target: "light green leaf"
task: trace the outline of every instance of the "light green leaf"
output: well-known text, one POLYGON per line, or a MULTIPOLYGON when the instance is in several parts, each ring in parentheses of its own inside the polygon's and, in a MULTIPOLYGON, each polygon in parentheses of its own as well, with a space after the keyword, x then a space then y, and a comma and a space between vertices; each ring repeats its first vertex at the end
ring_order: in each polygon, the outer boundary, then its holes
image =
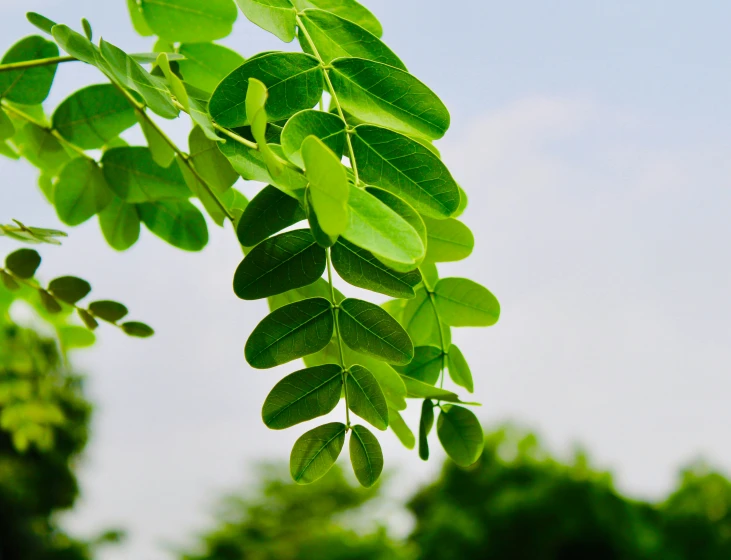
POLYGON ((250 78, 254 78, 262 82, 268 89, 269 96, 267 111, 269 122, 276 122, 288 118, 302 110, 312 108, 322 96, 323 84, 323 75, 316 58, 302 53, 271 53, 250 59, 222 80, 212 95, 209 106, 210 115, 221 125, 231 128, 248 125, 245 104, 250 78))
POLYGON ((72 349, 87 348, 93 346, 96 341, 96 336, 89 330, 85 328, 72 325, 67 325, 59 328, 58 331, 59 341, 62 348, 65 351, 72 349))
POLYGON ((328 300, 321 298, 312 298, 286 305, 273 312, 259 323, 247 341, 245 351, 247 362, 253 367, 259 369, 267 369, 319 351, 328 344, 333 334, 334 318, 332 307, 328 300))
POLYGON ((93 31, 91 25, 87 19, 86 18, 82 18, 82 27, 87 38, 91 41, 93 40, 93 31))
MULTIPOLYGON (((330 12, 319 10, 307 9, 301 17, 302 22, 317 50, 325 63, 329 63, 335 59, 347 57, 372 60, 398 68, 405 71, 406 68, 400 59, 377 37, 362 27, 330 12)), ((299 41, 303 51, 314 54, 302 30, 299 31, 299 41)))
POLYGON ((474 387, 472 374, 468 364, 461 351, 456 345, 452 344, 448 352, 447 361, 448 370, 450 377, 455 384, 464 388, 470 393, 474 393, 474 387))
POLYGON ((415 437, 412 431, 408 426, 399 412, 389 406, 389 426, 394 433, 405 447, 408 449, 413 449, 415 445, 415 437))
POLYGON ((299 12, 309 8, 314 8, 330 12, 359 25, 374 35, 380 37, 383 32, 382 26, 375 16, 366 8, 354 0, 294 0, 294 4, 299 12))
POLYGON ((422 288, 418 288, 413 299, 409 300, 404 307, 400 322, 417 346, 431 345, 441 347, 443 338, 445 347, 451 344, 451 334, 448 326, 442 323, 442 332, 440 336, 440 323, 437 318, 434 308, 427 292, 422 288))
POLYGON ((85 37, 65 25, 55 25, 52 29, 52 34, 58 45, 70 55, 84 62, 97 67, 109 75, 111 75, 111 70, 109 66, 102 56, 99 49, 85 37))
POLYGON ((54 21, 38 13, 32 12, 28 12, 26 15, 27 20, 36 27, 41 30, 49 34, 52 34, 52 29, 56 24, 54 21))
POLYGON ((352 138, 353 147, 360 174, 366 183, 389 190, 403 198, 422 214, 436 218, 446 218, 455 213, 460 203, 459 187, 442 161, 430 151, 419 143, 408 137, 391 130, 371 125, 358 125, 352 138))
POLYGON ((265 240, 252 249, 237 268, 233 281, 234 291, 239 298, 249 300, 261 299, 311 284, 323 275, 326 265, 326 251, 317 244, 311 232, 305 228, 280 234, 265 240))
POLYGON ((154 330, 146 324, 139 322, 127 322, 121 325, 122 330, 129 336, 140 338, 146 338, 150 337, 154 335, 154 330))
POLYGON ((423 280, 425 286, 428 290, 433 291, 439 279, 438 270, 436 265, 432 263, 426 263, 421 265, 419 269, 421 273, 423 280))
POLYGON ((293 480, 299 484, 308 484, 314 482, 326 474, 335 463, 345 442, 346 426, 341 423, 329 423, 314 429, 306 433, 297 440, 292 450, 290 458, 290 472, 293 480))
POLYGON ((302 142, 302 155, 305 165, 313 207, 322 230, 329 236, 336 237, 342 234, 348 226, 348 201, 350 189, 345 168, 337 157, 321 140, 314 136, 309 136, 302 142))
POLYGON ((109 322, 114 323, 125 317, 128 313, 128 309, 123 304, 109 300, 93 301, 89 306, 89 311, 96 317, 109 322))
POLYGON ((318 217, 315 211, 312 199, 312 190, 308 189, 306 193, 306 211, 309 227, 318 245, 324 248, 330 248, 335 244, 338 238, 337 236, 330 236, 323 230, 319 222, 318 217))
POLYGON ((340 276, 347 282, 355 286, 399 298, 409 298, 414 296, 414 289, 421 281, 421 276, 418 270, 403 273, 391 269, 382 263, 368 251, 361 249, 344 239, 340 239, 332 248, 332 259, 333 265, 340 276))
POLYGON ((352 349, 362 353, 376 357, 393 364, 408 364, 413 357, 413 345, 408 335, 401 326, 383 309, 371 303, 361 300, 348 298, 341 303, 338 312, 338 318, 343 341, 352 349))
MULTIPOLYGON (((4 72, 0 72, 0 98, 27 105, 34 105, 42 103, 48 96, 56 73, 57 65, 50 65, 4 72)), ((23 39, 12 46, 3 57, 1 63, 6 64, 55 57, 60 54, 56 44, 39 36, 31 36, 23 39)))
POLYGON ((342 368, 334 363, 300 370, 287 376, 277 383, 265 400, 262 411, 262 418, 267 427, 278 430, 288 428, 295 425, 327 414, 333 410, 340 400, 342 388, 342 368))
POLYGON ((10 159, 17 160, 20 158, 20 155, 10 146, 4 141, 0 141, 0 155, 1 155, 10 159))
POLYGON ((498 321, 500 314, 500 304, 493 294, 482 286, 470 280, 461 278, 447 278, 439 281, 435 289, 436 303, 440 317, 449 325, 457 327, 473 326, 477 327, 494 325, 498 321))
POLYGON ((479 421, 473 413, 467 409, 462 407, 447 405, 440 414, 437 424, 437 431, 439 439, 448 456, 459 466, 467 467, 473 464, 480 458, 484 445, 484 436, 479 421))
POLYGON ((84 280, 73 276, 65 276, 54 279, 49 283, 48 290, 53 296, 62 301, 71 305, 75 304, 89 294, 91 290, 90 284, 84 280))
POLYGON ((386 398, 378 382, 372 373, 362 366, 353 364, 349 370, 346 380, 346 384, 349 406, 350 410, 380 430, 386 430, 388 426, 388 410, 386 398))
POLYGON ((115 196, 109 204, 98 216, 101 229, 105 239, 112 248, 118 251, 122 251, 126 250, 135 244, 139 238, 140 230, 140 219, 136 206, 127 203, 115 196))
POLYGON ((455 218, 461 215, 467 207, 468 203, 468 198, 467 194, 460 185, 460 205, 457 211, 453 216, 455 218))
POLYGON ((342 157, 346 142, 345 124, 339 116, 329 113, 308 109, 296 114, 289 119, 283 129, 281 140, 283 152, 289 161, 302 168, 306 167, 301 153, 303 141, 309 136, 314 136, 320 139, 338 158, 342 157))
POLYGON ((419 346, 414 349, 414 358, 410 363, 404 366, 396 366, 395 369, 404 375, 431 385, 435 385, 439 378, 443 365, 443 353, 440 348, 433 346, 419 346))
POLYGON ((433 426, 434 420, 434 416, 433 403, 428 398, 422 404, 419 431, 419 455, 421 459, 425 461, 429 459, 429 455, 428 436, 433 426))
POLYGON ((153 161, 152 153, 147 147, 121 147, 111 149, 105 152, 102 158, 103 171, 108 184, 115 194, 127 202, 138 203, 172 198, 181 199, 189 197, 191 193, 186 184, 178 166, 162 167, 153 161))
POLYGON ((127 0, 128 9, 134 29, 140 36, 146 37, 154 35, 154 33, 150 28, 142 12, 137 0, 127 0))
POLYGON ((244 58, 236 52, 218 44, 210 43, 185 43, 179 46, 179 53, 186 58, 177 62, 184 81, 206 92, 213 92, 222 79, 245 62, 244 58))
POLYGON ((295 34, 295 24, 297 11, 289 0, 236 0, 244 15, 253 23, 278 37, 281 40, 287 43, 293 41, 295 34))
POLYGON ((77 91, 63 101, 55 111, 52 118, 53 126, 63 137, 72 143, 86 150, 101 148, 107 144, 136 123, 135 112, 127 99, 111 84, 101 84, 87 87, 77 91))
POLYGON ((80 225, 104 209, 111 201, 114 195, 107 185, 102 171, 95 161, 85 158, 77 158, 70 161, 62 170, 57 181, 54 186, 53 200, 59 217, 63 223, 72 226, 80 225))
POLYGON ((5 140, 14 136, 16 131, 12 121, 0 106, 0 141, 5 140))
POLYGON ((37 251, 30 249, 19 249, 6 257, 5 262, 5 267, 16 276, 23 279, 29 279, 33 277, 41 262, 41 258, 37 251))
POLYGON ((188 251, 200 251, 208 244, 208 232, 205 218, 198 208, 186 200, 159 200, 155 201, 139 204, 138 209, 140 219, 151 232, 175 247, 188 251))
POLYGON ((171 42, 206 42, 225 37, 230 34, 238 14, 236 8, 230 0, 140 0, 140 6, 145 20, 153 32, 160 37, 171 42))
POLYGON ((454 393, 428 384, 408 376, 402 375, 401 377, 407 389, 407 398, 411 398, 422 399, 426 398, 448 402, 460 402, 458 395, 454 393))
POLYGON ((57 176, 60 171, 72 158, 59 141, 53 136, 51 132, 32 123, 27 123, 19 127, 16 121, 16 134, 12 140, 22 156, 35 166, 43 171, 49 176, 57 176))
POLYGON ((383 126, 409 134, 419 135, 434 139, 441 138, 449 127, 450 119, 448 110, 437 96, 424 84, 406 72, 385 64, 359 58, 342 58, 333 61, 330 76, 336 93, 344 110, 363 121, 383 126))
POLYGON ((351 461, 356 477, 362 486, 366 488, 372 487, 380 476, 384 465, 383 454, 378 439, 365 427, 361 425, 356 425, 352 427, 349 448, 351 461))
POLYGON ((249 247, 255 246, 274 234, 306 218, 305 214, 297 200, 283 193, 275 187, 269 185, 260 191, 249 204, 238 223, 237 230, 238 239, 242 246, 249 247))
POLYGON ((429 263, 458 261, 466 258, 471 254, 474 247, 474 236, 468 227, 459 221, 454 219, 436 220, 428 217, 424 217, 428 232, 427 253, 424 261, 429 263))
POLYGON ((175 159, 176 154, 170 145, 155 126, 152 125, 145 115, 141 114, 137 114, 138 120, 148 145, 150 153, 154 162, 162 168, 168 168, 175 159))
POLYGON ((249 78, 249 84, 245 101, 247 119, 250 124, 251 133, 257 143, 260 154, 270 174, 275 177, 281 175, 283 168, 283 162, 278 159, 269 146, 267 140, 267 121, 268 119, 265 107, 268 97, 268 92, 266 86, 260 81, 255 78, 249 78))
POLYGON ((165 52, 161 52, 157 57, 156 61, 157 65, 162 71, 168 83, 173 94, 181 105, 189 111, 189 101, 186 89, 182 81, 172 70, 170 66, 169 55, 165 52))

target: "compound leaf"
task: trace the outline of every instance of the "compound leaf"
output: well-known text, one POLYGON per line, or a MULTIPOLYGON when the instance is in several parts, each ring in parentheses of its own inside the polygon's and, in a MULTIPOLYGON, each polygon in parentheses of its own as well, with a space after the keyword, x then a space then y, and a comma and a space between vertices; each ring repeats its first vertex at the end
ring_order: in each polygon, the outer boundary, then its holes
POLYGON ((230 34, 238 14, 236 8, 230 0, 140 0, 140 7, 145 20, 153 32, 160 37, 172 43, 179 42, 206 42, 225 37, 230 34))

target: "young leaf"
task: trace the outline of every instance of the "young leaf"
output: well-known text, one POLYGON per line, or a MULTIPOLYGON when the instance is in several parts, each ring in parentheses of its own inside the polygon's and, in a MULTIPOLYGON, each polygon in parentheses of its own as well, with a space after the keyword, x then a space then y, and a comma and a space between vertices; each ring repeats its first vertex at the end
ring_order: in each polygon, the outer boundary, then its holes
POLYGON ((437 96, 424 84, 406 72, 382 63, 356 58, 341 58, 332 62, 331 79, 336 93, 344 110, 363 121, 379 125, 403 132, 433 139, 441 138, 449 127, 450 119, 448 110, 437 96))
POLYGON ((362 27, 377 37, 381 36, 383 32, 382 26, 375 16, 366 8, 354 0, 294 0, 294 4, 298 11, 302 11, 309 8, 314 8, 327 11, 356 24, 362 27))
POLYGON ((470 280, 461 278, 447 278, 439 281, 435 289, 436 304, 440 317, 449 325, 457 327, 470 326, 478 327, 491 326, 498 322, 500 314, 500 304, 493 294, 482 286, 470 280))
POLYGON ((101 148, 107 144, 136 123, 135 112, 129 102, 113 84, 101 84, 89 86, 77 91, 63 101, 55 111, 52 118, 53 126, 63 137, 72 143, 86 150, 101 148))
POLYGON ((114 323, 125 317, 128 313, 128 309, 124 305, 114 301, 103 300, 92 302, 89 306, 89 311, 95 316, 106 321, 114 323))
POLYGON ((5 140, 14 136, 16 131, 13 123, 4 110, 0 106, 0 141, 5 140))
POLYGON ((309 136, 302 142, 302 155, 304 162, 314 211, 317 216, 318 222, 324 233, 332 237, 336 237, 342 234, 348 226, 348 201, 350 189, 345 168, 335 154, 320 140, 314 136, 309 136))
POLYGON ((460 201, 459 188, 446 167, 440 159, 419 143, 408 137, 382 127, 367 125, 358 125, 352 138, 353 147, 361 176, 366 183, 389 190, 403 198, 422 214, 436 218, 447 218, 457 211, 460 201))
POLYGON ((170 0, 163 2, 152 0, 140 0, 140 7, 145 20, 153 32, 160 37, 171 42, 206 42, 225 37, 230 34, 238 14, 236 8, 230 0, 170 0))
POLYGON ((398 366, 394 368, 404 375, 431 385, 435 385, 439 378, 443 364, 443 353, 441 349, 433 346, 419 346, 414 349, 414 357, 412 361, 405 366, 398 366))
POLYGON ((236 0, 244 15, 253 23, 278 37, 281 40, 287 43, 291 42, 294 38, 295 34, 295 24, 297 11, 289 0, 236 0))
POLYGON ((237 53, 223 46, 212 43, 185 43, 180 46, 178 52, 186 59, 178 61, 178 67, 186 83, 194 86, 206 92, 213 92, 222 79, 245 62, 244 58, 237 53))
POLYGON ((39 290, 39 294, 41 302, 44 307, 48 313, 55 314, 62 312, 62 308, 58 301, 46 290, 39 290))
POLYGON ((52 34, 52 30, 56 23, 48 18, 38 13, 33 12, 29 12, 25 15, 28 21, 39 29, 49 34, 52 34))
POLYGON ((384 466, 383 454, 377 438, 365 427, 361 425, 356 425, 352 427, 349 445, 350 457, 353 468, 357 479, 363 487, 368 488, 374 485, 380 476, 384 466))
POLYGON ((433 426, 434 420, 434 415, 433 404, 431 400, 427 399, 423 401, 422 405, 419 429, 419 455, 421 459, 425 461, 429 459, 429 455, 428 436, 433 426))
POLYGON ((309 136, 314 136, 320 139, 338 158, 342 157, 346 142, 345 124, 339 116, 329 113, 307 109, 296 114, 289 119, 283 129, 281 139, 282 148, 285 155, 290 161, 301 168, 305 167, 301 151, 304 140, 309 136))
POLYGON ((141 220, 151 232, 175 247, 188 251, 200 251, 208 244, 208 232, 205 218, 198 208, 186 200, 159 200, 138 205, 138 212, 141 220))
POLYGON ((373 374, 364 367, 359 365, 355 365, 350 368, 346 380, 346 386, 350 410, 380 430, 386 430, 388 426, 388 408, 386 399, 382 390, 373 374))
POLYGON ((474 236, 467 226, 455 219, 436 220, 428 217, 424 217, 428 233, 427 251, 425 261, 429 263, 458 261, 466 258, 471 254, 474 247, 474 236))
POLYGON ((405 447, 408 449, 413 449, 415 445, 415 437, 412 431, 408 426, 398 411, 389 406, 389 426, 394 433, 405 447))
POLYGON ((41 262, 41 257, 35 250, 29 249, 19 249, 6 257, 5 263, 5 267, 16 276, 23 279, 29 279, 33 277, 41 262))
POLYGON ((449 350, 447 358, 448 371, 451 379, 455 384, 464 388, 470 393, 474 392, 473 378, 468 364, 461 351, 456 345, 452 344, 449 350))
MULTIPOLYGON (((0 98, 26 105, 34 105, 42 103, 48 96, 56 73, 57 65, 43 66, 9 71, 0 73, 0 98)), ((3 57, 1 63, 6 64, 55 57, 59 55, 59 50, 56 44, 39 36, 31 36, 23 39, 12 46, 3 57)))
POLYGON ((150 337, 154 335, 154 330, 146 324, 139 322, 127 322, 121 325, 122 330, 129 336, 141 338, 145 338, 150 337))
POLYGON ((308 484, 314 482, 326 474, 335 463, 341 451, 345 441, 346 426, 341 423, 329 423, 307 432, 297 440, 292 450, 290 458, 290 472, 293 480, 299 484, 308 484))
POLYGON ((48 290, 58 299, 69 304, 75 304, 89 294, 91 290, 90 284, 84 280, 73 276, 58 277, 49 283, 48 290))
POLYGON ((177 99, 177 100, 186 110, 190 111, 190 107, 188 93, 182 81, 178 76, 171 68, 170 64, 169 55, 165 52, 160 52, 156 60, 157 65, 162 71, 168 83, 173 94, 177 99))
POLYGON ((238 223, 237 230, 238 239, 242 246, 249 247, 255 246, 272 235, 306 218, 305 214, 297 200, 285 194, 269 184, 252 199, 238 223))
POLYGON ((268 144, 266 135, 267 131, 267 122, 268 118, 265 107, 268 97, 268 92, 266 86, 260 81, 255 78, 249 78, 249 83, 245 102, 247 119, 250 124, 252 134, 257 143, 260 154, 265 163, 270 174, 275 177, 281 175, 283 168, 283 164, 276 156, 268 144))
POLYGON ((371 303, 362 300, 347 298, 340 305, 338 317, 342 339, 352 349, 365 354, 374 356, 392 364, 407 364, 412 360, 414 351, 412 342, 408 335, 398 323, 383 309, 371 303))
POLYGON ((60 143, 48 129, 40 127, 33 123, 27 123, 23 126, 19 127, 13 141, 22 156, 49 176, 57 176, 60 171, 72 158, 60 143))
POLYGON ((247 362, 253 367, 259 369, 267 369, 319 351, 329 344, 333 334, 334 320, 332 306, 328 300, 321 298, 312 298, 286 305, 273 312, 259 323, 247 341, 245 351, 247 362))
POLYGON ((286 376, 274 387, 265 400, 262 411, 262 417, 266 426, 272 429, 284 429, 329 413, 334 409, 340 400, 342 388, 342 368, 334 363, 301 370, 286 376))
POLYGON ((220 125, 232 128, 249 124, 246 112, 245 104, 250 78, 254 78, 262 82, 268 90, 267 114, 270 122, 276 122, 288 118, 302 110, 312 108, 321 97, 323 88, 323 75, 316 58, 302 53, 272 53, 250 59, 223 79, 214 92, 210 100, 209 109, 211 115, 220 125))
POLYGON ((484 444, 484 438, 482 429, 478 420, 472 412, 465 408, 451 405, 447 405, 440 414, 437 424, 437 431, 439 439, 448 456, 459 466, 467 467, 475 463, 479 458, 482 452, 484 444))
POLYGON ((139 237, 140 231, 140 219, 136 206, 127 203, 115 196, 109 204, 98 216, 101 229, 105 239, 112 248, 118 251, 125 251, 136 243, 139 237))
POLYGON ((278 294, 313 283, 324 274, 326 263, 326 251, 317 244, 310 230, 303 229, 287 232, 265 240, 251 250, 236 270, 233 283, 234 291, 239 298, 249 300, 260 299, 278 294))
POLYGON ((107 207, 114 197, 114 195, 108 186, 101 170, 95 161, 85 158, 77 158, 70 161, 62 170, 57 181, 54 186, 53 199, 58 215, 62 222, 71 226, 78 226, 107 207))
POLYGON ((154 35, 154 32, 150 28, 143 15, 137 0, 127 0, 128 9, 134 29, 141 36, 145 37, 154 35))

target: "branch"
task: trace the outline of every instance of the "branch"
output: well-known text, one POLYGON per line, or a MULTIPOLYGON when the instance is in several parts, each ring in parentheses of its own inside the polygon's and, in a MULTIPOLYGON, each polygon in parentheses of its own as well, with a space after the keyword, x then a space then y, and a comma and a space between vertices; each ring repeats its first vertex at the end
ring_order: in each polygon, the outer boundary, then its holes
POLYGON ((0 73, 28 69, 30 68, 57 65, 61 63, 78 61, 77 58, 69 56, 58 56, 60 57, 55 57, 4 64, 0 65, 0 73))

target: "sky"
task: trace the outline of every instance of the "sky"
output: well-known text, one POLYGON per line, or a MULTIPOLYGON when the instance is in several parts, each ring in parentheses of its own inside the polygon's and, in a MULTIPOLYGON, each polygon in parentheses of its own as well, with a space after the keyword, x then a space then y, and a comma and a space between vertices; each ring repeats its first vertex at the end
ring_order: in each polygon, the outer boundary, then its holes
MULTIPOLYGON (((442 276, 465 276, 486 285, 502 301, 502 320, 491 329, 457 329, 454 337, 473 367, 480 418, 490 427, 510 419, 538 432, 554 452, 568 456, 577 444, 589 449, 596 466, 613 471, 619 489, 639 498, 659 498, 674 485, 679 467, 700 456, 728 474, 731 470, 729 437, 731 380, 731 262, 729 252, 731 201, 731 119, 729 63, 731 4, 717 0, 692 3, 675 0, 616 1, 580 0, 445 3, 431 0, 372 0, 364 2, 383 22, 386 41, 415 75, 429 85, 451 109, 453 127, 438 145, 453 174, 469 195, 470 205, 463 218, 478 240, 470 259, 443 267, 442 276)), ((132 340, 101 329, 97 347, 76 356, 75 364, 88 375, 88 390, 97 405, 90 444, 80 468, 83 497, 64 523, 85 536, 115 525, 129 530, 127 545, 104 554, 104 559, 164 560, 208 526, 218 498, 229 490, 251 491, 257 460, 287 460, 292 443, 307 427, 272 433, 260 421, 261 404, 270 389, 292 366, 258 372, 246 365, 242 349, 249 333, 267 311, 264 302, 240 302, 231 291, 231 278, 241 256, 231 231, 211 226, 211 244, 200 254, 183 253, 144 233, 135 248, 121 255, 106 247, 95 221, 73 229, 63 247, 43 249, 43 277, 72 273, 91 280, 95 296, 125 301, 134 317, 152 323, 158 334, 148 341, 132 340)), ((123 0, 0 0, 0 51, 34 30, 23 17, 29 9, 70 24, 88 17, 98 35, 131 51, 150 50, 150 41, 134 36, 123 0)), ((32 226, 61 226, 36 187, 36 172, 27 163, 1 160, 0 223, 17 218, 32 226)), ((382 437, 392 496, 404 497, 437 473, 443 454, 424 464, 389 433, 382 437)), ((275 39, 241 17, 225 43, 246 56, 283 46, 275 39)), ((70 63, 60 68, 47 107, 49 111, 75 88, 104 81, 89 68, 70 63)), ((183 146, 188 123, 181 119, 168 128, 183 146)), ((239 186, 250 197, 261 186, 250 183, 239 186)), ((16 247, 0 239, 0 255, 16 247)), ((407 527, 408 519, 397 517, 395 525, 407 527)))

